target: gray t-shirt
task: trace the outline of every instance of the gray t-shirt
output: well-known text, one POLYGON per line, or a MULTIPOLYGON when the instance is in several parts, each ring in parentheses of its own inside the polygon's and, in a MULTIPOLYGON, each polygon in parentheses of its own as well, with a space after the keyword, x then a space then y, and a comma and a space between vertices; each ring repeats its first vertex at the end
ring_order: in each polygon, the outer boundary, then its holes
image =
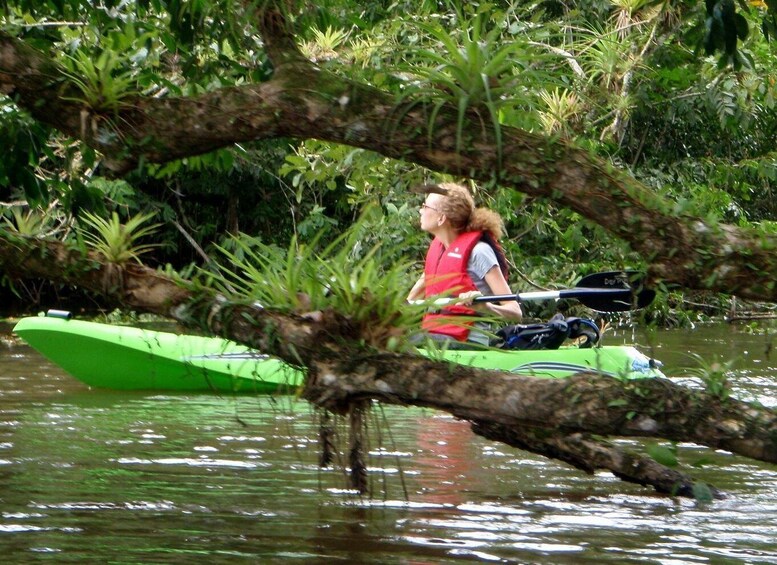
MULTIPOLYGON (((467 269, 468 274, 474 283, 477 289, 484 295, 493 295, 494 293, 485 281, 486 274, 495 266, 499 265, 496 255, 492 247, 483 241, 479 241, 475 246, 472 251, 468 262, 467 269)), ((467 341, 484 345, 489 345, 489 336, 486 332, 491 331, 491 325, 486 322, 475 322, 469 334, 467 341)))
POLYGON ((481 241, 476 244, 471 253, 467 266, 467 272, 479 291, 484 295, 490 295, 494 294, 488 286, 485 280, 485 276, 494 266, 498 266, 498 261, 495 253, 492 247, 483 241, 481 241))

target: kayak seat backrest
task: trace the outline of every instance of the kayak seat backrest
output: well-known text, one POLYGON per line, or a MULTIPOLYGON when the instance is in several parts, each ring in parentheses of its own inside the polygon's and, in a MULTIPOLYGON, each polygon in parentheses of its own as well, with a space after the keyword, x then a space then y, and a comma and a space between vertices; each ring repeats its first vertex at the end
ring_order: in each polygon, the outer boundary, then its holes
POLYGON ((590 348, 598 344, 601 337, 600 329, 593 320, 582 318, 572 317, 574 318, 567 318, 566 321, 569 327, 569 339, 577 340, 579 348, 590 348))

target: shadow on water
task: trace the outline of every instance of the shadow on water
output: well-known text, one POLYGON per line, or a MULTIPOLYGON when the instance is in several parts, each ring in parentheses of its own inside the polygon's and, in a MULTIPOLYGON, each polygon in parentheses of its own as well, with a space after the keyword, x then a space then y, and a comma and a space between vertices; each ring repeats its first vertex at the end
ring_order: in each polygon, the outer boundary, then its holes
MULTIPOLYGON (((590 477, 566 466, 473 436, 466 423, 433 411, 386 407, 382 443, 372 439, 369 461, 373 496, 361 498, 349 491, 341 469, 319 470, 316 417, 306 404, 286 398, 97 391, 81 385, 19 343, 5 339, 0 354, 0 550, 7 561, 229 562, 422 563, 462 562, 575 563, 777 563, 777 468, 692 444, 678 446, 679 457, 690 473, 729 492, 729 498, 709 504, 663 497, 638 486, 623 483, 605 472, 590 477)), ((654 355, 665 362, 668 375, 688 363, 687 350, 706 356, 736 353, 739 358, 730 375, 737 392, 777 406, 777 360, 764 346, 764 336, 713 326, 690 332, 661 332, 653 338, 654 355)), ((615 334, 608 338, 635 341, 633 336, 615 334)), ((622 443, 639 449, 639 442, 623 439, 622 443)), ((346 443, 344 430, 338 429, 340 444, 346 443)))

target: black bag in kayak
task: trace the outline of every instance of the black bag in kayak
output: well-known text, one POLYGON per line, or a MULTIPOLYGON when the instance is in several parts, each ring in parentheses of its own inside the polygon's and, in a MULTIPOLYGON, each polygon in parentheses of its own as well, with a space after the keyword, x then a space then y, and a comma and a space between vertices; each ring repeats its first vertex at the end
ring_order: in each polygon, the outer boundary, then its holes
POLYGON ((497 339, 491 345, 508 350, 534 350, 557 349, 568 339, 576 339, 580 338, 578 346, 582 348, 591 348, 600 340, 600 333, 596 324, 591 320, 577 317, 565 318, 562 314, 557 314, 547 322, 527 325, 516 324, 502 328, 496 332, 497 339))

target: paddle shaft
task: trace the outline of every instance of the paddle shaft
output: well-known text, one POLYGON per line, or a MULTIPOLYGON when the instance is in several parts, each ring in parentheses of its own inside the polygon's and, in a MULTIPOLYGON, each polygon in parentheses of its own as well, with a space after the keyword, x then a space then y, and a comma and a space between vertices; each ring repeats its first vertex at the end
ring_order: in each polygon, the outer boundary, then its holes
POLYGON ((498 302, 514 300, 520 302, 565 299, 584 299, 594 295, 600 297, 607 297, 614 300, 619 300, 630 299, 634 292, 630 289, 611 289, 589 288, 576 288, 572 289, 549 291, 540 291, 501 295, 478 296, 473 299, 473 302, 498 302))
MULTIPOLYGON (((576 299, 586 306, 594 310, 605 312, 621 312, 641 308, 650 304, 655 296, 655 290, 643 288, 643 283, 638 273, 627 271, 596 273, 583 277, 573 289, 554 290, 529 292, 505 295, 480 296, 473 298, 472 302, 498 302, 514 300, 520 302, 566 299, 576 299)), ((453 298, 436 299, 434 303, 440 305, 456 302, 453 298)))

